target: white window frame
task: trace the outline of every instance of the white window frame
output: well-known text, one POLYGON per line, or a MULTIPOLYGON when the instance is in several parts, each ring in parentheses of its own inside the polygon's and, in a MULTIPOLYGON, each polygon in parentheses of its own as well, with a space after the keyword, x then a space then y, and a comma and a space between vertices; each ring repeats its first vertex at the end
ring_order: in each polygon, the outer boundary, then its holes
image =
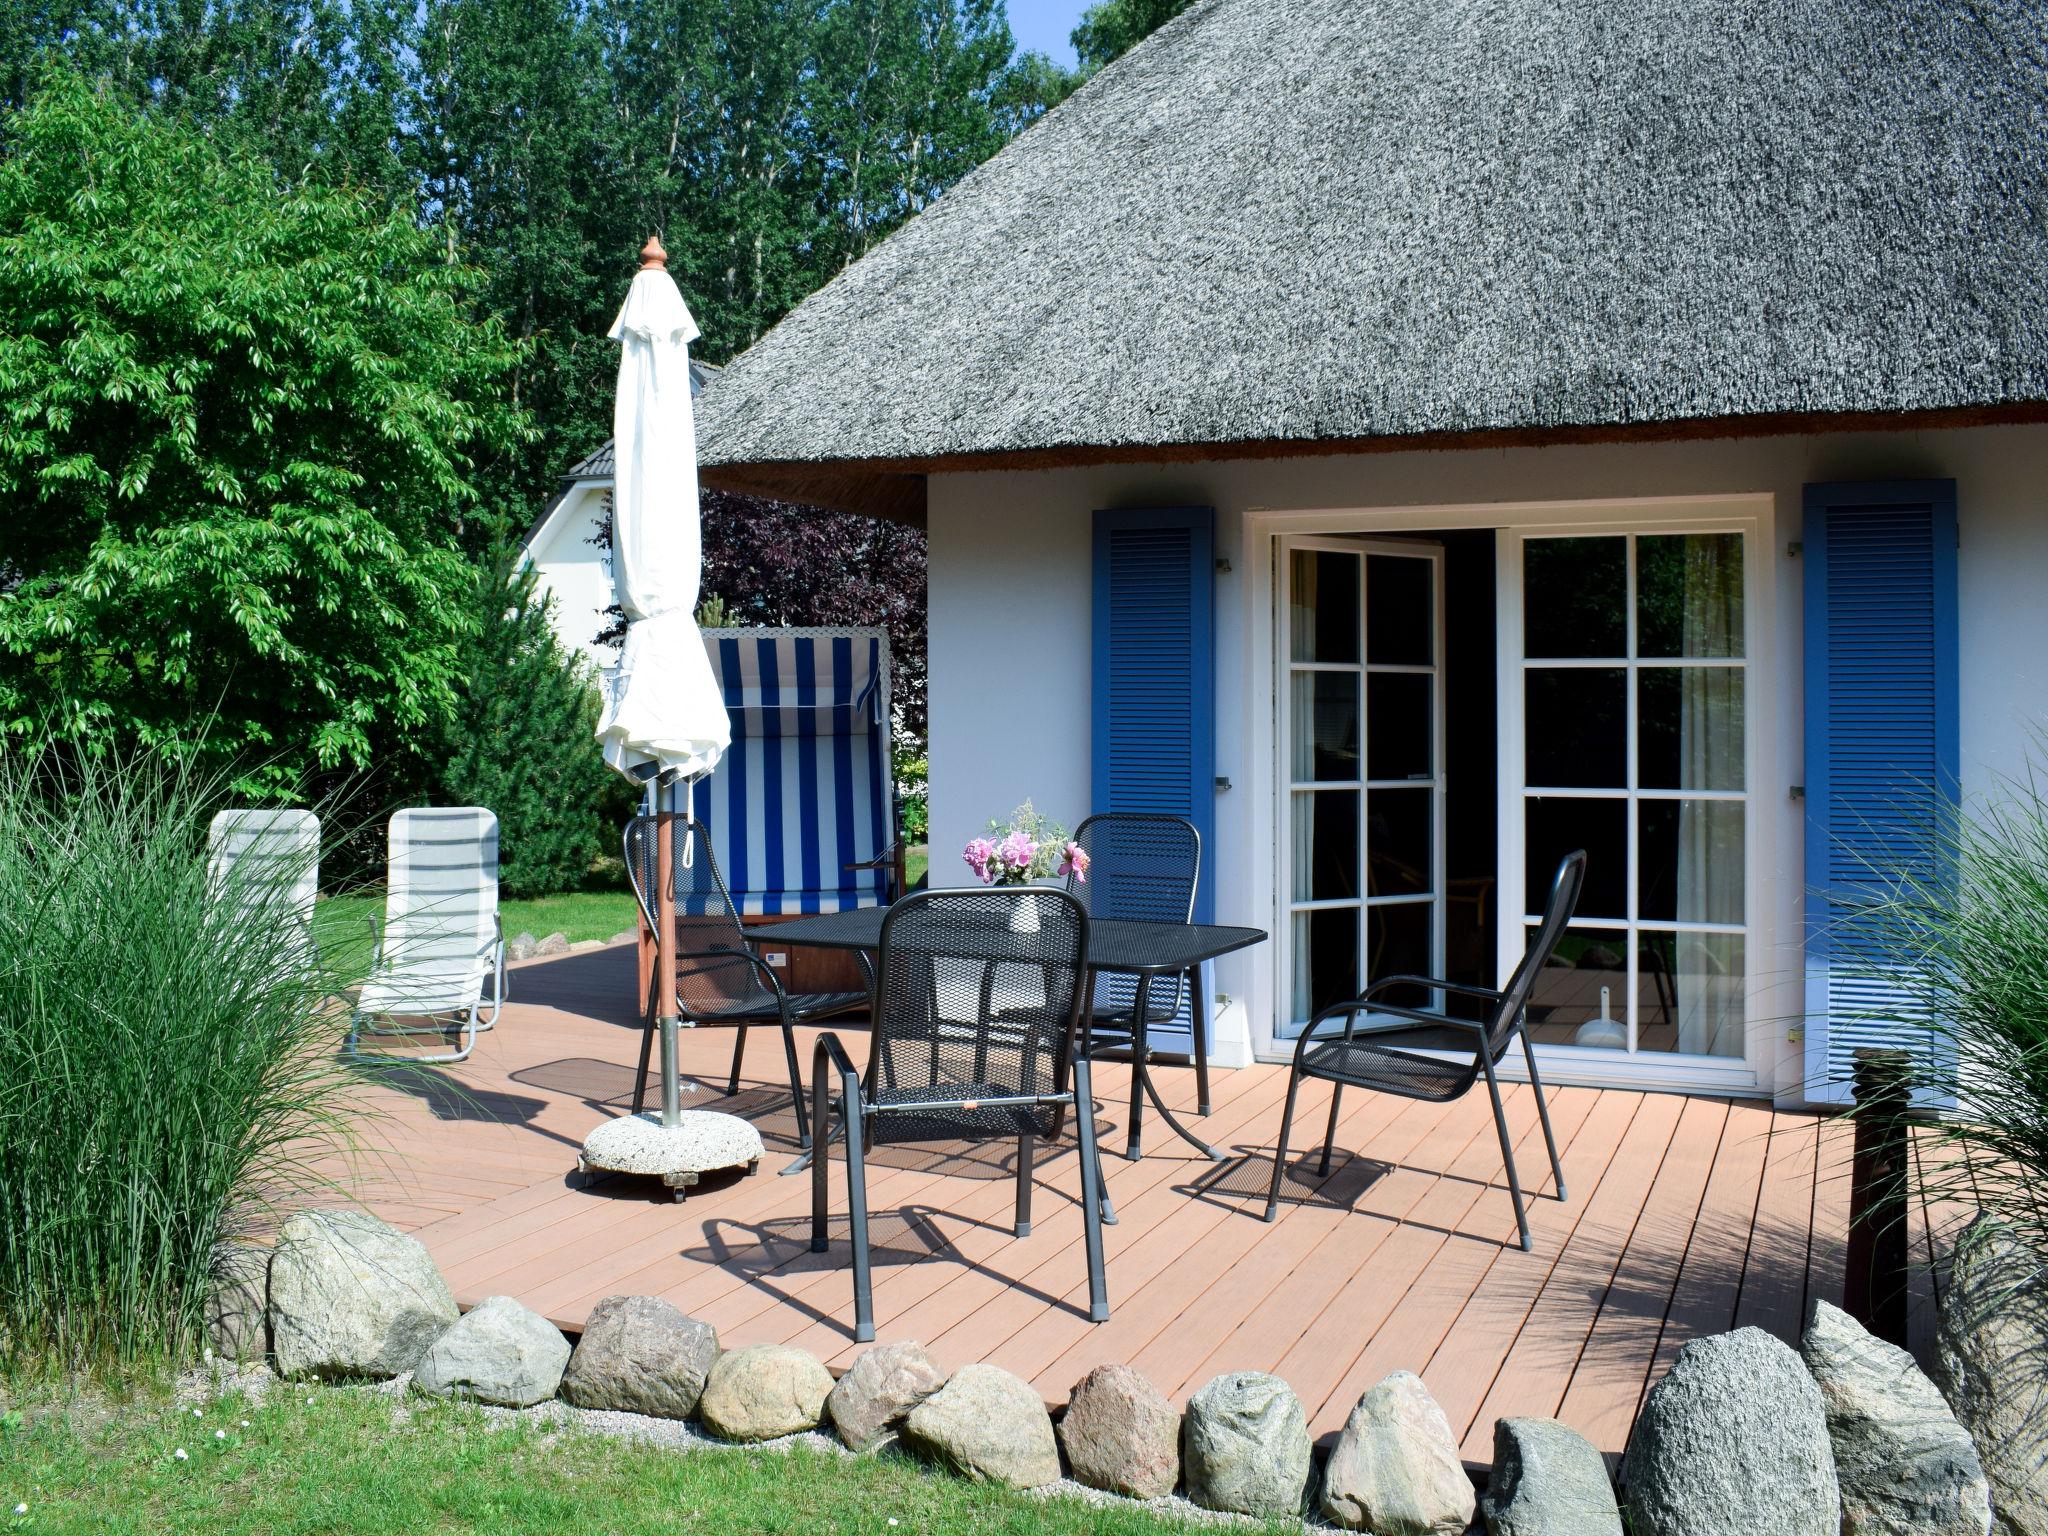
MULTIPOLYGON (((1749 768, 1770 777, 1751 779, 1750 831, 1769 838, 1768 858, 1790 866, 1775 873, 1798 881, 1797 847, 1777 847, 1790 822, 1776 808, 1782 764, 1778 743, 1784 690, 1798 683, 1780 676, 1779 579, 1772 560, 1778 548, 1778 514, 1769 491, 1678 496, 1292 508, 1248 506, 1241 515, 1243 564, 1260 575, 1247 587, 1247 620, 1251 783, 1245 786, 1263 807, 1246 827, 1272 828, 1285 781, 1279 699, 1280 539, 1295 534, 1416 534, 1476 528, 1527 534, 1576 530, 1612 533, 1736 529, 1749 534, 1745 594, 1748 649, 1749 768)), ((1751 843, 1747 892, 1751 945, 1746 1058, 1704 1058, 1655 1053, 1605 1062, 1573 1047, 1539 1054, 1545 1076, 1561 1083, 1748 1095, 1759 1092, 1761 1069, 1785 1021, 1754 1001, 1774 992, 1769 979, 1781 962, 1779 930, 1797 922, 1798 904, 1757 899, 1768 849, 1751 843)), ((1288 1002, 1276 944, 1265 944, 1248 953, 1245 987, 1255 1054, 1263 1060, 1290 1061, 1294 1042, 1278 1037, 1276 1025, 1288 1002)), ((1246 878, 1261 895, 1265 926, 1277 934, 1286 920, 1286 889, 1278 880, 1280 854, 1269 836, 1253 838, 1246 878)), ((1496 870, 1520 869, 1519 818, 1508 848, 1507 784, 1498 786, 1502 840, 1496 870)), ((1510 631, 1496 594, 1496 648, 1510 631)), ((1501 1063, 1504 1078, 1521 1075, 1513 1053, 1501 1063)), ((1520 623, 1520 595, 1517 577, 1512 622, 1520 623)))
POLYGON ((1627 679, 1624 787, 1535 787, 1556 798, 1588 798, 1624 802, 1630 868, 1638 863, 1638 806, 1642 801, 1692 799, 1738 801, 1744 806, 1744 922, 1737 925, 1640 921, 1638 880, 1625 881, 1625 913, 1590 916, 1573 926, 1627 934, 1623 1012, 1633 1042, 1639 998, 1639 936, 1646 932, 1698 931, 1739 935, 1744 943, 1744 1050, 1740 1058, 1549 1043, 1536 1045, 1540 1071, 1567 1073, 1571 1080, 1636 1085, 1754 1087, 1759 1080, 1751 1022, 1763 905, 1757 792, 1764 759, 1760 755, 1760 720, 1769 702, 1759 694, 1759 651, 1765 640, 1754 597, 1767 580, 1758 519, 1698 517, 1619 526, 1608 520, 1577 525, 1501 528, 1496 535, 1496 674, 1499 788, 1497 966, 1504 977, 1521 958, 1527 945, 1526 832, 1525 678, 1530 669, 1582 667, 1624 671, 1627 679), (1635 539, 1688 533, 1737 533, 1743 536, 1744 789, 1740 792, 1642 792, 1637 784, 1637 673, 1647 665, 1637 652, 1635 539), (1621 658, 1528 658, 1524 651, 1524 545, 1533 539, 1629 537, 1626 623, 1628 656, 1621 658))
POLYGON ((1276 541, 1277 623, 1283 631, 1275 634, 1277 756, 1274 840, 1279 922, 1275 930, 1275 1039, 1291 1042, 1308 1020, 1292 1018, 1293 917, 1308 910, 1356 907, 1359 914, 1361 963, 1368 957, 1368 913, 1375 907, 1428 904, 1431 909, 1428 967, 1440 975, 1445 962, 1447 896, 1446 855, 1444 551, 1441 546, 1413 540, 1291 535, 1276 541), (1361 773, 1369 746, 1368 702, 1369 678, 1375 674, 1423 675, 1432 678, 1430 772, 1428 779, 1296 781, 1292 765, 1292 679, 1296 672, 1347 672, 1359 674, 1361 773), (1431 790, 1430 892, 1319 902, 1294 900, 1292 800, 1298 791, 1355 790, 1360 796, 1358 863, 1362 886, 1369 855, 1370 801, 1375 790, 1431 790), (1304 550, 1350 555, 1359 558, 1360 660, 1356 663, 1298 663, 1293 660, 1291 638, 1291 553, 1304 550), (1431 662, 1426 665, 1374 663, 1366 653, 1365 635, 1370 623, 1366 602, 1368 558, 1375 555, 1428 562, 1431 575, 1431 662))

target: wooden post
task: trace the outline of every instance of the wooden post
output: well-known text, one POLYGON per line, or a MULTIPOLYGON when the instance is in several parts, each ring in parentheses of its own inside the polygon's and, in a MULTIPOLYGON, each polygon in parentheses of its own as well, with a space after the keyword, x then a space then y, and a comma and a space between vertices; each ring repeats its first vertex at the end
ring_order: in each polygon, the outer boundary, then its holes
POLYGON ((1908 1292, 1908 1206, 1910 1175, 1910 1110, 1909 1061, 1903 1051, 1863 1047, 1854 1054, 1854 1146, 1849 1197, 1850 1215, 1846 1254, 1845 1309, 1875 1335, 1903 1348, 1907 1345, 1908 1292))
POLYGON ((674 873, 676 818, 673 788, 667 805, 660 811, 657 821, 658 931, 656 935, 658 1005, 661 1063, 661 1114, 663 1126, 673 1127, 679 1123, 680 1101, 677 1054, 678 1016, 676 1011, 677 977, 674 873))

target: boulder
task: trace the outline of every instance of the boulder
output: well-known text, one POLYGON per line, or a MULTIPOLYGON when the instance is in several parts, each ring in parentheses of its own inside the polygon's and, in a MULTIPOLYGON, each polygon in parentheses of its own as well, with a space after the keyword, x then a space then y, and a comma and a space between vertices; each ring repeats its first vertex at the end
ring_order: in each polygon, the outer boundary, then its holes
POLYGON ((435 1339, 414 1370, 413 1387, 432 1396, 463 1398, 504 1407, 523 1408, 555 1397, 572 1351, 563 1334, 545 1318, 508 1296, 491 1296, 481 1302, 435 1339))
POLYGON ((589 939, 585 940, 572 941, 569 946, 569 952, 573 954, 580 954, 594 952, 607 947, 607 941, 598 939, 589 939))
POLYGON ((1604 1458, 1584 1437, 1555 1419, 1511 1418, 1496 1422, 1493 1469, 1489 1486, 1480 1503, 1489 1536, 1624 1536, 1621 1518, 1604 1458))
POLYGON ((2002 1536, 2048 1536, 2048 1260, 1991 1219, 1979 1215, 1957 1239, 1949 1284, 1943 1292, 1935 1339, 1934 1377, 1959 1421, 1971 1435, 1989 1483, 1995 1530, 2002 1536))
POLYGON ((1184 1466, 1190 1499, 1211 1509, 1267 1517, 1294 1517, 1302 1513, 1311 1466, 1311 1444, 1302 1406, 1289 1386, 1275 1375, 1248 1371, 1228 1373, 1211 1380, 1190 1398, 1183 1426, 1184 1466))
POLYGON ((535 957, 550 957, 564 955, 570 952, 570 945, 565 933, 558 931, 550 934, 538 941, 532 952, 535 957))
POLYGON ((536 948, 536 938, 529 932, 521 932, 512 939, 507 947, 507 959, 513 961, 520 961, 532 957, 536 948))
POLYGON ((969 1479, 1023 1490, 1052 1484, 1060 1478, 1059 1452, 1049 1415, 1036 1390, 1018 1376, 991 1364, 970 1364, 955 1372, 945 1385, 909 1411, 903 1426, 905 1444, 969 1479))
POLYGON ((855 1452, 870 1452, 895 1441, 897 1429, 911 1410, 945 1385, 946 1377, 918 1342, 881 1344, 860 1355, 832 1389, 826 1407, 840 1440, 855 1452))
POLYGON ((1129 1365, 1113 1364, 1094 1367, 1074 1388, 1057 1431, 1074 1478, 1085 1485, 1143 1500, 1171 1494, 1179 1479, 1181 1415, 1147 1378, 1129 1365))
POLYGON ((1668 1373, 1648 1392, 1627 1452, 1623 1478, 1624 1503, 1632 1536, 1727 1536, 1730 1532, 1777 1536, 1840 1536, 1841 1501, 1820 1393, 1796 1352, 1765 1331, 1750 1327, 1694 1340, 1681 1348, 1668 1373))
POLYGON ((270 1248, 239 1238, 218 1243, 211 1255, 204 1318, 206 1343, 215 1355, 230 1361, 260 1360, 268 1351, 267 1307, 270 1248))
POLYGON ((613 935, 606 943, 613 946, 637 942, 639 936, 637 930, 624 930, 613 935))
POLYGON ((817 1428, 834 1382, 823 1364, 807 1352, 787 1345, 753 1345, 720 1355, 710 1369, 697 1409, 705 1426, 721 1438, 743 1442, 765 1441, 817 1428))
POLYGON ((1802 1353, 1821 1393, 1844 1502, 1843 1536, 1985 1536, 1991 1525, 1989 1486, 1970 1436, 1908 1352, 1871 1336, 1852 1316, 1820 1300, 1802 1342, 1802 1353))
POLYGON ((686 1419, 697 1409, 710 1369, 720 1354, 716 1331, 666 1301, 646 1296, 612 1296, 600 1301, 592 1310, 562 1378, 561 1395, 572 1404, 589 1409, 631 1412, 664 1418, 686 1419))
POLYGON ((1474 1516, 1474 1488, 1463 1468, 1457 1441, 1444 1414, 1419 1376, 1402 1370, 1388 1376, 1364 1394, 1349 1415, 1326 1467, 1321 1500, 1323 1511, 1338 1526, 1382 1536, 1463 1536, 1474 1516))
POLYGON ((459 1317, 452 1294, 422 1244, 368 1213, 347 1208, 298 1213, 282 1226, 269 1270, 269 1313, 276 1368, 286 1378, 387 1379, 412 1369, 435 1339, 459 1317))

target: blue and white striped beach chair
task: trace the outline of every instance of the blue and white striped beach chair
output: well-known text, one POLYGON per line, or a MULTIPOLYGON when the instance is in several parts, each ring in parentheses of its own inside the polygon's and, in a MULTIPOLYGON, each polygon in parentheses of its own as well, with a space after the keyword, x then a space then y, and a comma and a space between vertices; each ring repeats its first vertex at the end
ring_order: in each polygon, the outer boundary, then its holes
POLYGON ((891 733, 890 659, 886 633, 879 629, 707 629, 703 636, 732 721, 732 744, 715 771, 693 786, 693 814, 707 826, 734 903, 743 917, 828 913, 887 903, 901 894, 903 853, 896 829, 891 733))

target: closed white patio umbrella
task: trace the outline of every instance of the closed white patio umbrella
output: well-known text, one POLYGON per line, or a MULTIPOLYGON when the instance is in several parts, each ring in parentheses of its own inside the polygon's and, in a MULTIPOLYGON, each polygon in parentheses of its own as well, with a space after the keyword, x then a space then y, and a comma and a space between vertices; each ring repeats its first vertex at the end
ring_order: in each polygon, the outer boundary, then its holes
POLYGON ((636 780, 668 787, 659 822, 657 966, 659 981, 663 1126, 678 1124, 680 1094, 676 1058, 676 958, 674 952, 674 798, 679 786, 712 771, 730 743, 729 720, 695 621, 701 570, 701 544, 688 345, 700 333, 666 267, 660 241, 649 238, 624 305, 609 334, 622 346, 615 407, 612 513, 614 582, 629 627, 598 729, 608 763, 636 780))

